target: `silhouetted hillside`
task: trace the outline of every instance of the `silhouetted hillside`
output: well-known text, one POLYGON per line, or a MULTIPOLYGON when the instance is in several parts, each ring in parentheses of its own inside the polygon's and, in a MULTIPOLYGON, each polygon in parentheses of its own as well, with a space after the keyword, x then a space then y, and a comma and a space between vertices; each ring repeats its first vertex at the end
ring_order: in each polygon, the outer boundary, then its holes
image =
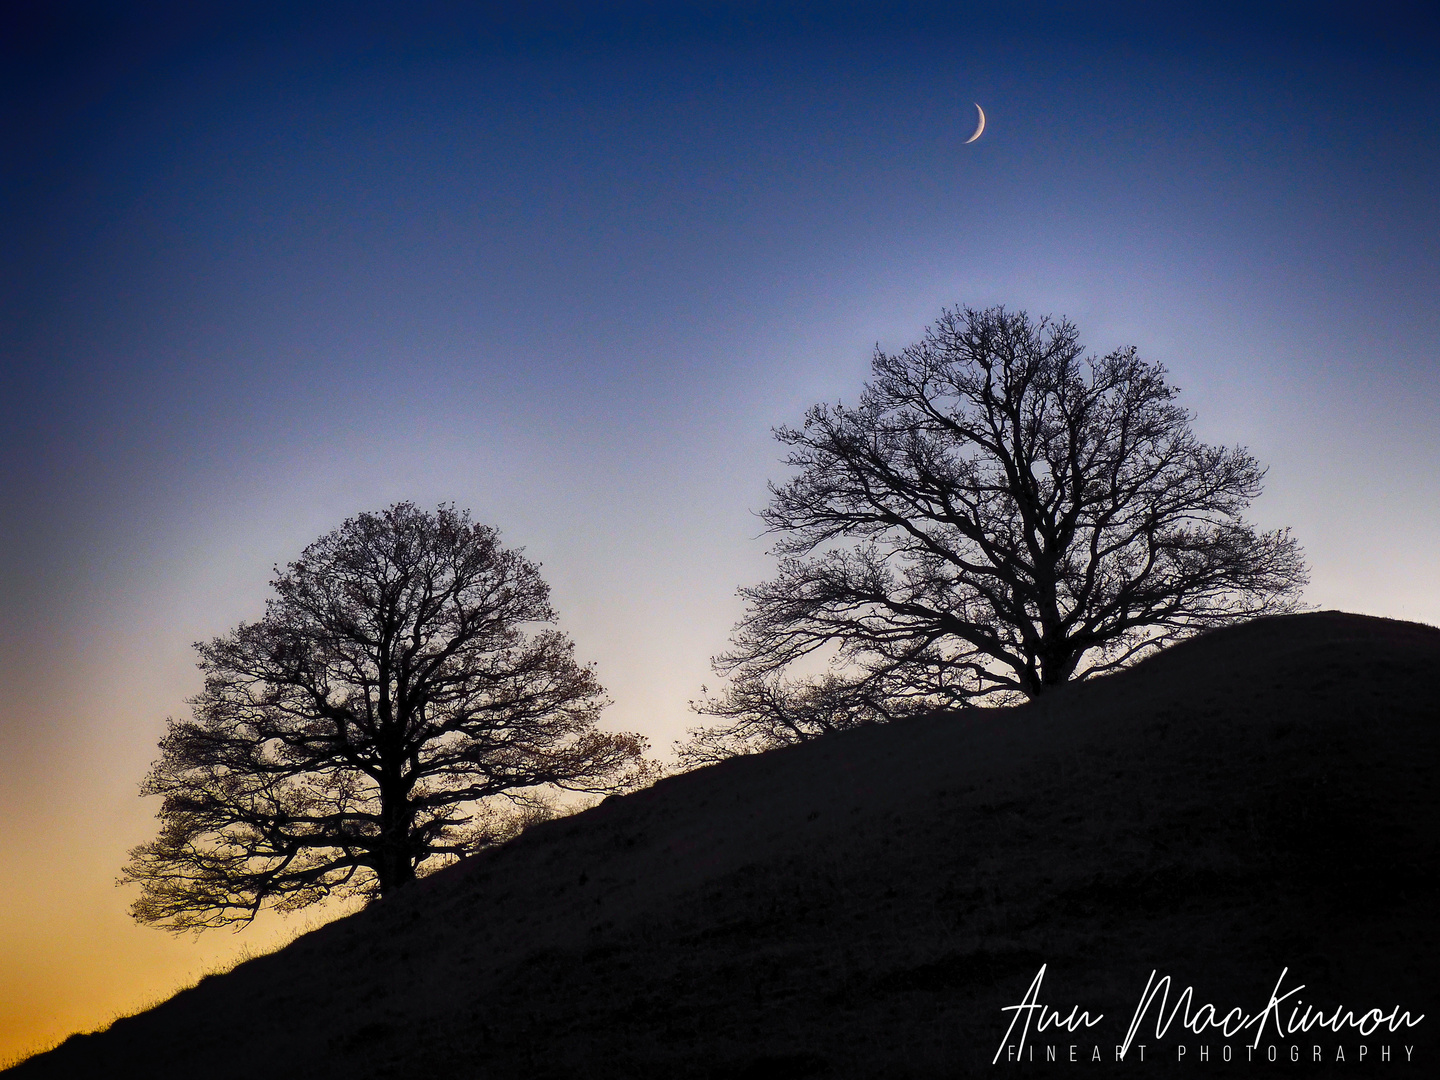
MULTIPOLYGON (((1346 1066, 1283 1066, 1289 1076, 1354 1071, 1357 1044, 1393 1047, 1386 1075, 1434 1075, 1436 1057, 1437 765, 1440 629, 1324 612, 1264 620, 1190 641, 1110 679, 1072 686, 1037 704, 865 729, 699 771, 540 828, 158 1006, 19 1066, 16 1077, 379 1077, 885 1077, 966 1075, 988 1070, 1009 1021, 1001 1006, 1017 1004, 1042 963, 1048 964, 1041 1001, 1106 1014, 1091 1032, 1031 1035, 1028 1044, 1079 1045, 1081 1064, 1034 1065, 1048 1076, 1120 1072, 1087 1063, 1094 1044, 1112 1057, 1153 967, 1220 1007, 1260 1011, 1285 966, 1307 1005, 1407 1009, 1428 1018, 1399 1034, 1305 1036, 1301 1043, 1346 1048, 1346 1066)), ((1155 1035, 1150 1022, 1146 1065, 1127 1060, 1126 1075, 1169 1074, 1176 1043, 1191 1047, 1182 1071, 1267 1072, 1262 1063, 1221 1065, 1224 1042, 1243 1060, 1248 1036, 1155 1035)))

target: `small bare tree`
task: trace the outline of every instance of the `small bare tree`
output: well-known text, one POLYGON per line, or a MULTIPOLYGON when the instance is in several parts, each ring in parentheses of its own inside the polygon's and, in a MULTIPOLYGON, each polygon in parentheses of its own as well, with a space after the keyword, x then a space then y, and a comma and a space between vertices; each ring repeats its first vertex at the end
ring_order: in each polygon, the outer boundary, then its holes
POLYGON ((722 718, 724 724, 690 729, 688 739, 677 744, 676 751, 682 769, 693 769, 734 756, 779 748, 863 723, 892 720, 894 703, 875 679, 855 685, 832 673, 813 678, 788 680, 748 672, 733 681, 722 696, 691 703, 691 709, 722 718))
POLYGON ((946 311, 919 343, 893 355, 877 350, 858 407, 816 405, 800 427, 777 429, 795 476, 777 487, 763 515, 782 561, 776 579, 740 591, 749 606, 716 670, 735 677, 729 692, 697 707, 728 722, 693 732, 681 755, 766 744, 757 730, 778 700, 814 697, 814 680, 786 689, 785 680, 803 659, 829 650, 836 665, 824 691, 830 727, 887 718, 894 713, 1037 696, 1069 680, 1110 672, 1165 644, 1212 626, 1290 609, 1307 578, 1302 554, 1287 530, 1259 532, 1242 515, 1260 491, 1264 470, 1245 449, 1208 446, 1198 441, 1163 367, 1140 359, 1132 346, 1089 360, 1071 323, 994 309, 946 311))
POLYGON ((332 894, 379 896, 505 835, 511 824, 495 804, 515 803, 533 815, 549 791, 609 792, 645 778, 644 739, 634 734, 601 732, 595 724, 606 700, 591 668, 577 664, 567 636, 542 626, 556 618, 537 566, 499 544, 497 532, 444 505, 431 514, 403 502, 380 513, 359 515, 314 543, 272 583, 275 593, 261 619, 197 647, 206 681, 188 720, 172 720, 142 794, 162 796, 159 838, 134 849, 121 879, 143 886, 132 911, 137 920, 179 931, 251 921, 264 904, 290 911, 332 894))

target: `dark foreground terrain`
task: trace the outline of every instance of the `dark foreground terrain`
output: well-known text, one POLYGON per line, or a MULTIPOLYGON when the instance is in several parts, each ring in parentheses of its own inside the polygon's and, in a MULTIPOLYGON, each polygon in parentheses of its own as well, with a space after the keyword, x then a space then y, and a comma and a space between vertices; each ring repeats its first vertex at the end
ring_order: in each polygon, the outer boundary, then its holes
POLYGON ((14 1070, 18 1077, 163 1077, 926 1077, 1018 1072, 1028 1075, 1440 1075, 1436 783, 1440 629, 1324 612, 1261 621, 1183 644, 1119 676, 1068 688, 1037 705, 867 729, 681 776, 529 833, 182 994, 101 1034, 77 1037, 14 1070), (1247 1064, 1252 1033, 1155 1032, 1154 1010, 1123 1065, 1112 1063, 1152 968, 1195 990, 1194 1003, 1259 1013, 1285 967, 1291 1004, 1426 1013, 1418 1027, 1297 1035, 1303 1061, 1264 1063, 1273 1029, 1247 1064), (1095 1028, 1030 1035, 1035 1065, 990 1067, 1012 1013, 1043 963, 1042 1003, 1104 1014, 1095 1028))

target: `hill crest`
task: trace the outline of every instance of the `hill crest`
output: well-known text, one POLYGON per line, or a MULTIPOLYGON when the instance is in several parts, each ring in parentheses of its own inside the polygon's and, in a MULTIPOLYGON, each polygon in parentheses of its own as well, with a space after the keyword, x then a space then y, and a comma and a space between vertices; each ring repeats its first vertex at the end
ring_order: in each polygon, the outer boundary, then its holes
POLYGON ((1068 997, 1121 1008, 1156 965, 1239 998, 1265 992, 1282 966, 1305 971, 1313 992, 1356 1004, 1374 994, 1426 1012, 1435 951, 1437 805, 1433 784, 1440 716, 1432 690, 1440 663, 1440 628, 1323 611, 1261 620, 1183 642, 1129 669, 1018 707, 940 716, 842 733, 803 746, 721 763, 542 826, 155 1007, 19 1066, 15 1076, 101 1076, 141 1059, 170 1074, 249 1075, 266 1068, 310 1076, 955 1075, 988 1066, 1010 1005, 1044 962, 1068 997))

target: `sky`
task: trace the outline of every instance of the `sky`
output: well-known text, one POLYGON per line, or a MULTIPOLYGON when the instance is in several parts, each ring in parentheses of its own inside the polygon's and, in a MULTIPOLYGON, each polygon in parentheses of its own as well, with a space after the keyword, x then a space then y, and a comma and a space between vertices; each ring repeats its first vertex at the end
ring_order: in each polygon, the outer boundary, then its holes
POLYGON ((756 512, 784 471, 771 431, 819 401, 855 401, 875 347, 902 349, 948 306, 993 304, 1070 317, 1096 354, 1128 344, 1167 366, 1204 440, 1248 446, 1270 469, 1253 521, 1292 528, 1312 566, 1307 603, 1440 625, 1440 83, 1433 18, 1421 4, 1146 5, 582 3, 560 4, 15 4, 4 17, 0 348, 0 1061, 149 1004, 226 961, 297 931, 305 917, 179 939, 132 923, 117 875, 129 848, 154 836, 156 807, 137 793, 165 724, 200 687, 192 645, 262 613, 272 571, 350 515, 400 501, 455 502, 541 564, 562 622, 613 697, 606 726, 645 733, 662 756, 696 719, 689 711, 742 609, 734 591, 774 568, 756 512), (968 145, 979 103, 986 132, 968 145))

